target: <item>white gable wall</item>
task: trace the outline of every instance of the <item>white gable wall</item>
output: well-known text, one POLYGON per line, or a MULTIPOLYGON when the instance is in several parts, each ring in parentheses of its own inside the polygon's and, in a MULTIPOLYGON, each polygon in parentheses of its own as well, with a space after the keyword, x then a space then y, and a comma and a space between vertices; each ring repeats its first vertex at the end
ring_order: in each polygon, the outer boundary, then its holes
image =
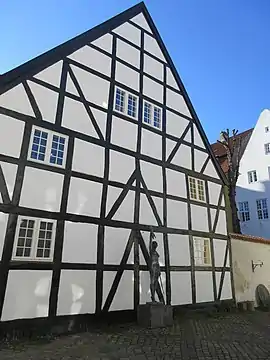
MULTIPOLYGON (((194 123, 194 142, 196 146, 192 151, 190 129, 184 138, 185 144, 177 145, 190 120, 194 121, 172 72, 156 39, 148 33, 144 34, 144 58, 143 77, 139 74, 140 62, 141 29, 126 21, 111 32, 117 36, 115 79, 118 84, 141 100, 145 100, 161 108, 161 123, 166 118, 166 135, 159 129, 145 123, 141 129, 137 125, 144 119, 142 114, 134 119, 124 113, 114 112, 108 115, 110 87, 112 42, 113 35, 107 34, 92 42, 93 46, 84 45, 67 57, 77 62, 70 65, 82 92, 82 97, 68 74, 61 126, 64 133, 75 138, 73 154, 67 157, 71 162, 70 184, 67 193, 67 215, 69 220, 65 221, 63 245, 62 262, 69 265, 71 269, 61 269, 57 309, 57 315, 93 313, 96 307, 96 270, 86 270, 87 264, 93 269, 97 262, 100 215, 105 211, 104 228, 104 264, 116 267, 120 264, 136 213, 134 209, 138 199, 135 194, 135 179, 117 208, 115 204, 136 168, 136 161, 147 188, 139 194, 139 227, 144 226, 143 238, 148 248, 149 232, 144 230, 150 226, 160 226, 155 230, 161 266, 165 265, 164 241, 163 232, 168 233, 169 258, 172 266, 186 267, 185 271, 174 269, 171 273, 172 305, 192 304, 190 245, 188 231, 201 232, 205 238, 209 237, 208 213, 205 203, 197 201, 189 206, 187 198, 186 171, 191 172, 195 178, 203 176, 208 182, 212 218, 214 217, 222 184, 211 159, 202 176, 200 172, 208 155, 200 133, 194 123), (96 131, 90 116, 91 111, 101 132, 96 131), (173 158, 168 159, 175 146, 179 147, 173 158), (162 84, 165 71, 168 87, 162 84), (115 210, 110 219, 106 218, 114 206, 115 210), (168 195, 164 206, 164 188, 168 195), (189 226, 189 208, 191 212, 191 230, 189 226), (98 48, 105 50, 106 54, 100 52, 98 48), (106 162, 108 172, 103 170, 106 162), (76 264, 76 270, 72 269, 72 264, 76 264), (108 181, 103 179, 108 173, 108 181), (142 87, 142 94, 137 94, 142 87), (167 168, 162 172, 164 164, 167 168)), ((25 171, 19 206, 51 212, 59 212, 62 198, 65 168, 60 169, 43 167, 28 161, 25 171)), ((0 133, 0 154, 18 158, 20 154, 24 122, 0 114, 8 129, 4 136, 0 133), (8 134, 12 131, 15 142, 7 141, 8 134)), ((58 101, 58 92, 28 81, 43 118, 49 127, 54 126, 58 101)), ((134 274, 132 270, 125 270, 109 310, 133 309, 134 274)), ((0 105, 33 116, 33 111, 23 87, 19 85, 0 98, 0 105), (14 105, 10 98, 11 93, 17 94, 22 100, 14 105)), ((213 301, 212 271, 201 271, 195 273, 197 302, 213 301)), ((36 78, 58 87, 60 83, 62 61, 58 62, 36 74, 36 78)), ((149 272, 140 270, 140 302, 149 301, 149 272)), ((112 268, 103 272, 103 292, 102 305, 104 305, 116 274, 112 268)), ((224 209, 221 209, 217 224, 217 238, 224 236, 222 246, 226 241, 227 228, 224 209)), ((36 310, 24 306, 14 313, 19 317, 35 317, 36 310)), ((139 14, 131 20, 142 28, 152 32, 143 15, 139 14)), ((12 318, 15 305, 5 302, 3 320, 12 318)), ((0 223, 0 252, 3 246, 7 216, 0 223)), ((8 283, 7 301, 11 298, 16 275, 12 273, 8 283)), ((216 242, 215 253, 220 264, 225 249, 216 242)), ((40 272, 31 273, 30 293, 40 272)), ((126 262, 131 266, 134 262, 134 247, 126 262)), ((140 265, 145 265, 145 261, 139 248, 140 265)), ((8 189, 12 193, 12 182, 7 175, 8 189)), ((48 296, 46 298, 43 313, 48 311, 48 296)), ((162 272, 162 283, 166 288, 166 275, 162 272)), ((14 176, 17 164, 8 165, 14 168, 14 176)), ((62 134, 58 124, 57 132, 62 134)))
POLYGON ((264 110, 260 115, 240 162, 239 174, 240 173, 237 183, 236 200, 239 202, 248 201, 250 213, 250 220, 246 222, 241 222, 241 228, 243 233, 253 235, 269 238, 270 224, 270 219, 260 220, 258 218, 256 200, 266 198, 268 202, 268 211, 270 211, 270 177, 268 169, 270 166, 270 155, 265 155, 264 144, 270 143, 270 132, 265 132, 265 127, 270 125, 270 110, 264 110), (251 183, 248 182, 248 171, 256 170, 258 181, 251 183))

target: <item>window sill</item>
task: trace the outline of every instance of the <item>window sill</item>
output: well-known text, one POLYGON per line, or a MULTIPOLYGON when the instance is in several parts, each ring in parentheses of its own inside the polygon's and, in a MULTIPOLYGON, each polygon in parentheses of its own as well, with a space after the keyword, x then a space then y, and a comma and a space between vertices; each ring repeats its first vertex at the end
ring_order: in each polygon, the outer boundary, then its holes
POLYGON ((120 110, 113 109, 113 112, 116 114, 121 114, 123 116, 130 118, 130 119, 138 121, 138 116, 134 117, 130 115, 127 114, 127 113, 119 111, 120 110))

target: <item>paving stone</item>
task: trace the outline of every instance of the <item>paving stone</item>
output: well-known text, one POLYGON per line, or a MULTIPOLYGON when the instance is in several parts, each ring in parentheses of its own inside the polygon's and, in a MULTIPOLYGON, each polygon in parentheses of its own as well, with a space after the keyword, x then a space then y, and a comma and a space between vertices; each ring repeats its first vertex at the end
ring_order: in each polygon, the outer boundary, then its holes
POLYGON ((67 360, 72 359, 91 360, 185 360, 270 360, 270 313, 253 312, 255 313, 232 313, 218 314, 214 316, 187 314, 178 318, 171 327, 160 329, 145 329, 133 324, 114 326, 103 328, 98 331, 78 334, 70 336, 64 336, 45 341, 7 343, 0 346, 0 360, 67 360))

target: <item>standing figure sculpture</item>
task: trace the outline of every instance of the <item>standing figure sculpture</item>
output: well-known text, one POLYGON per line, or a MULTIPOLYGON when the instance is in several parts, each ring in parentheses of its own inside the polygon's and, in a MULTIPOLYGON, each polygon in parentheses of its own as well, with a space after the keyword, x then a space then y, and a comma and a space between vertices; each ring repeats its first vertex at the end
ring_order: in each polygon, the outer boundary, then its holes
POLYGON ((151 298, 152 302, 156 302, 155 298, 155 294, 157 291, 158 285, 158 281, 161 274, 160 272, 159 255, 156 249, 157 249, 158 245, 156 241, 152 241, 155 237, 155 235, 151 227, 150 232, 149 246, 150 262, 150 284, 151 298))

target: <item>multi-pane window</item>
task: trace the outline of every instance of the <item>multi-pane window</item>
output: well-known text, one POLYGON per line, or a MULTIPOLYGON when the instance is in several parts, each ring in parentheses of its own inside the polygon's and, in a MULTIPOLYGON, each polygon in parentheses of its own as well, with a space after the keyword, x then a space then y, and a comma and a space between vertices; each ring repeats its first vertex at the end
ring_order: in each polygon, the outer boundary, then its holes
POLYGON ((152 105, 146 102, 144 104, 144 112, 143 121, 148 124, 151 124, 151 119, 152 105))
POLYGON ((50 163, 53 164, 61 165, 63 164, 65 145, 65 138, 57 135, 53 135, 52 140, 51 152, 50 157, 50 163))
POLYGON ((128 115, 134 117, 134 118, 136 117, 137 107, 137 97, 134 96, 130 94, 128 94, 128 112, 127 110, 128 115))
POLYGON ((47 260, 51 261, 53 258, 53 251, 55 232, 55 221, 53 220, 38 219, 25 217, 22 216, 18 218, 13 254, 13 259, 34 260, 47 260))
POLYGON ((248 182, 250 183, 257 182, 257 175, 256 170, 252 170, 254 171, 249 171, 248 174, 248 182))
POLYGON ((267 219, 269 218, 268 211, 267 199, 265 197, 264 199, 260 199, 256 200, 257 209, 258 219, 267 219))
POLYGON ((151 125, 156 128, 161 129, 161 109, 158 107, 146 101, 144 101, 143 114, 143 122, 147 124, 151 125))
POLYGON ((119 88, 116 88, 115 94, 115 98, 114 109, 115 110, 129 116, 133 118, 137 118, 138 104, 138 99, 136 96, 129 93, 119 88))
POLYGON ((189 187, 190 199, 196 200, 205 202, 205 190, 204 181, 202 180, 190 177, 189 178, 189 187))
POLYGON ((31 158, 37 160, 44 161, 45 159, 46 147, 47 145, 48 133, 44 131, 38 130, 40 129, 35 129, 34 131, 32 144, 31 153, 31 158))
POLYGON ((122 90, 118 88, 116 89, 115 104, 115 110, 122 112, 126 111, 125 110, 125 91, 122 90))
POLYGON ((193 238, 194 254, 195 267, 196 266, 211 265, 210 245, 210 240, 205 238, 195 238, 197 237, 193 238))
POLYGON ((250 214, 248 201, 244 201, 246 202, 239 202, 238 206, 240 221, 245 222, 250 220, 250 214))
POLYGON ((154 127, 161 128, 161 109, 156 107, 154 107, 153 123, 154 127))
POLYGON ((264 144, 265 153, 266 155, 270 154, 270 143, 265 143, 267 144, 264 144))
POLYGON ((67 137, 51 131, 42 129, 41 128, 33 127, 31 139, 31 143, 29 151, 28 159, 44 163, 64 167, 65 163, 67 148, 67 137))

